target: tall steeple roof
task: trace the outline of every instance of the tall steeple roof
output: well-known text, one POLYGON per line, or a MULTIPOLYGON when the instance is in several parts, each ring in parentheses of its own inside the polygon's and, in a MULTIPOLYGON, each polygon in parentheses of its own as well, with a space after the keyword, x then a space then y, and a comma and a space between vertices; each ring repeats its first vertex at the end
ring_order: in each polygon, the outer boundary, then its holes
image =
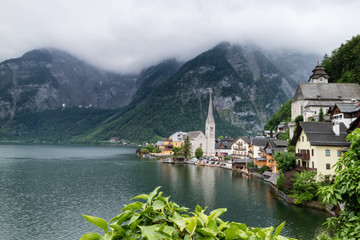
POLYGON ((316 67, 312 70, 313 74, 310 77, 308 81, 310 82, 314 82, 315 83, 324 81, 324 83, 328 83, 327 82, 329 78, 328 74, 325 72, 325 68, 320 65, 318 60, 316 67))
POLYGON ((209 122, 214 122, 213 110, 212 101, 212 89, 209 90, 210 95, 209 106, 208 111, 208 115, 206 121, 209 122))

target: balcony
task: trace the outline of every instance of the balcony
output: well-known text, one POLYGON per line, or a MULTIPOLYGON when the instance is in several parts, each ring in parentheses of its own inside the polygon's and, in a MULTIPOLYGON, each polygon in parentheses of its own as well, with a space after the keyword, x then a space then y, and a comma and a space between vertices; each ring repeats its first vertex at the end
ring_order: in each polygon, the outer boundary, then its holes
POLYGON ((310 160, 310 154, 302 153, 295 153, 295 157, 299 159, 306 160, 310 160))

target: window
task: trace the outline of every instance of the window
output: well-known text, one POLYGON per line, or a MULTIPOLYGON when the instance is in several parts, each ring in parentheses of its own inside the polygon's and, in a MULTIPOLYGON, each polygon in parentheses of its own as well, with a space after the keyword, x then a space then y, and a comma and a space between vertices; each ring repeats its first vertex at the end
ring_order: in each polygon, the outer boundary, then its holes
POLYGON ((329 170, 331 167, 330 163, 327 163, 326 165, 326 169, 329 170))
POLYGON ((341 157, 341 150, 337 150, 337 156, 340 157, 341 157))
POLYGON ((302 136, 302 142, 304 142, 304 136, 302 136))
POLYGON ((328 149, 325 150, 325 155, 328 156, 330 156, 330 150, 328 149))
POLYGON ((311 150, 312 156, 314 156, 314 149, 311 150))

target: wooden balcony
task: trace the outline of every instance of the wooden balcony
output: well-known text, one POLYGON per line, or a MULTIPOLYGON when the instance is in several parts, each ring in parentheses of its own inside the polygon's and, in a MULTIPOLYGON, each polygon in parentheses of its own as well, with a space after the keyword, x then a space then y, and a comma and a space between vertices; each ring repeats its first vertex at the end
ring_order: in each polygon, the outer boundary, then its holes
POLYGON ((306 160, 310 160, 310 154, 302 153, 295 153, 295 157, 299 159, 306 160))

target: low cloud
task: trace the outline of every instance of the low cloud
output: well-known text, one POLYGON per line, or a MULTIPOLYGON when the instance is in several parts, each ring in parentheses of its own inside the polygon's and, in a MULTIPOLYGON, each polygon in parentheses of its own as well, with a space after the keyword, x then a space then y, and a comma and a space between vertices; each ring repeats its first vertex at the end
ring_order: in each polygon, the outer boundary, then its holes
POLYGON ((172 0, 105 0, 101 1, 89 0, 36 0, 32 1, 12 0, 4 0, 1 5, 0 26, 0 61, 21 56, 25 52, 35 48, 52 47, 64 50, 90 63, 116 72, 133 73, 167 58, 175 57, 184 61, 192 58, 222 41, 228 41, 234 43, 253 43, 268 49, 279 49, 283 48, 296 50, 306 53, 324 54, 329 53, 347 40, 360 33, 359 1, 346 1, 324 0, 320 1, 252 0, 199 0, 195 1, 191 0, 176 1, 172 0))

